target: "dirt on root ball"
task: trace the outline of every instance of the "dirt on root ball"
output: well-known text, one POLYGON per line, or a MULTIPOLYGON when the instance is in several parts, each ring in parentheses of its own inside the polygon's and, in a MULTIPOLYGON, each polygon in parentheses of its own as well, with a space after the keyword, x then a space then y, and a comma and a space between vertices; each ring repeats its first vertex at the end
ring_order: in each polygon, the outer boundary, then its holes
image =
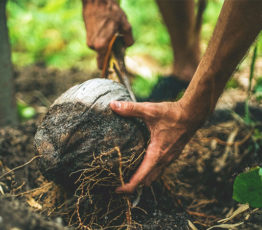
POLYGON ((58 98, 51 107, 38 128, 35 138, 36 147, 41 157, 39 161, 40 168, 42 172, 47 178, 72 189, 82 183, 86 184, 85 189, 91 189, 99 186, 114 187, 119 186, 133 174, 141 160, 147 146, 149 134, 145 124, 142 121, 135 118, 124 118, 114 113, 108 104, 113 100, 122 100, 129 101, 131 100, 127 91, 122 84, 106 79, 93 79, 71 88, 58 98))
POLYGON ((144 123, 140 120, 136 118, 128 118, 122 117, 113 112, 109 105, 111 101, 130 101, 131 99, 127 90, 123 85, 114 81, 106 79, 93 79, 71 88, 59 97, 50 108, 39 127, 35 136, 35 144, 40 155, 39 162, 40 170, 47 179, 52 180, 56 183, 63 186, 67 193, 76 195, 75 204, 75 208, 72 215, 77 222, 79 226, 92 226, 99 225, 103 227, 110 227, 110 225, 132 225, 131 206, 129 199, 120 196, 115 193, 115 189, 122 184, 130 179, 140 163, 146 150, 149 137, 149 133, 144 123), (129 213, 130 217, 125 220, 123 218, 125 212, 129 213))

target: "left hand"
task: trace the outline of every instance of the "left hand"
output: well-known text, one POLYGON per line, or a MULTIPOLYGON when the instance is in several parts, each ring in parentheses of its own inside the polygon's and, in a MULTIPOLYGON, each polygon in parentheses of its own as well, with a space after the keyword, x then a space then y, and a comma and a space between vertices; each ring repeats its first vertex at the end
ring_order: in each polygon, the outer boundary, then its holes
POLYGON ((96 51, 97 51, 97 62, 99 69, 102 69, 104 61, 105 56, 110 42, 115 33, 123 34, 123 40, 126 47, 130 46, 134 43, 131 26, 127 19, 127 17, 123 10, 120 7, 115 0, 83 0, 83 16, 85 24, 86 29, 87 41, 88 46, 96 51))
POLYGON ((140 183, 149 186, 162 172, 165 168, 169 164, 180 155, 184 147, 193 135, 199 125, 199 121, 194 122, 192 118, 183 108, 180 102, 145 103, 123 102, 113 101, 110 105, 113 111, 123 116, 130 116, 142 118, 148 127, 151 135, 151 140, 143 160, 136 172, 128 183, 123 186, 116 189, 116 192, 121 193, 132 193, 140 183))

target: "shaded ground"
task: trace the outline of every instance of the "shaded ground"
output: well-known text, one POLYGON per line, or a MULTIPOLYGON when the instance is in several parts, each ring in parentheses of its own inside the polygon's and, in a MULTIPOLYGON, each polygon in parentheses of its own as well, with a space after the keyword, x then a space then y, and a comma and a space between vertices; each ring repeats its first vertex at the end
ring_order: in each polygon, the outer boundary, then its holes
MULTIPOLYGON (((257 124, 253 127, 246 126, 241 118, 243 114, 243 106, 244 92, 239 90, 228 90, 220 101, 219 108, 202 129, 199 130, 187 146, 179 159, 169 167, 163 175, 160 182, 156 183, 153 187, 144 191, 138 206, 146 210, 148 214, 142 214, 138 211, 133 211, 134 218, 142 225, 143 229, 194 229, 193 225, 198 229, 206 229, 211 226, 218 225, 217 220, 224 218, 239 206, 232 199, 232 184, 237 174, 248 168, 258 165, 262 166, 262 155, 261 142, 255 138, 255 130, 262 130, 261 122, 262 118, 261 107, 254 103, 251 111, 257 124), (232 113, 233 109, 237 113, 232 113)), ((47 217, 49 213, 44 210, 43 197, 39 198, 37 191, 52 187, 49 182, 44 179, 33 160, 23 167, 3 176, 6 172, 27 162, 35 156, 35 151, 33 145, 33 139, 38 122, 46 111, 46 107, 50 105, 57 96, 73 85, 99 75, 95 74, 91 75, 76 70, 62 71, 47 69, 41 66, 33 66, 16 71, 16 81, 17 97, 29 104, 34 106, 38 113, 35 119, 26 122, 15 128, 8 127, 0 130, 0 195, 0 204, 1 208, 0 217, 0 225, 1 229, 12 229, 2 224, 1 220, 8 218, 16 212, 29 213, 32 218, 43 220, 43 229, 64 229, 53 219, 60 218, 59 222, 67 223, 57 215, 47 217), (21 210, 16 209, 18 200, 23 203, 21 210), (42 217, 34 212, 42 213, 42 217), (5 197, 11 194, 12 198, 5 197)), ((235 229, 262 229, 262 210, 255 210, 250 208, 225 224, 236 224, 244 222, 235 229)), ((22 229, 29 229, 20 224, 14 227, 22 229)), ((16 215, 23 222, 22 215, 16 215)), ((51 207, 52 200, 46 201, 51 207)))
POLYGON ((1 206, 0 213, 1 218, 0 219, 0 229, 4 230, 15 229, 40 230, 38 229, 55 230, 69 230, 69 228, 65 228, 61 223, 61 221, 58 217, 57 219, 52 221, 40 215, 35 213, 36 212, 32 212, 30 208, 26 207, 26 205, 13 198, 6 196, 2 196, 4 197, 0 197, 0 202, 1 206))

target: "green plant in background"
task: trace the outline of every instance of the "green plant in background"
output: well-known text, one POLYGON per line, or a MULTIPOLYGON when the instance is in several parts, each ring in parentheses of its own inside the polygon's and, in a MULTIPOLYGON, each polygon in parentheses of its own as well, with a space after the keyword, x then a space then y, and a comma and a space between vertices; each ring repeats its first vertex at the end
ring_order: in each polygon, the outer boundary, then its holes
POLYGON ((225 88, 228 89, 233 88, 234 89, 239 87, 239 83, 238 83, 237 79, 233 78, 231 78, 227 83, 225 88))
POLYGON ((210 0, 212 1, 207 1, 207 7, 205 11, 203 16, 202 29, 201 37, 202 39, 202 44, 201 44, 204 49, 206 48, 209 40, 213 32, 215 26, 221 9, 224 1, 216 0, 210 0))
MULTIPOLYGON (((251 207, 258 208, 262 208, 262 167, 256 167, 248 171, 240 174, 236 177, 234 182, 233 189, 233 199, 241 203, 248 203, 251 207)), ((246 124, 254 128, 252 135, 252 145, 249 146, 249 153, 252 154, 258 153, 259 149, 261 152, 262 140, 261 123, 252 120, 250 114, 249 107, 249 103, 251 96, 255 96, 257 100, 261 100, 262 86, 262 77, 256 79, 255 87, 252 87, 252 82, 254 78, 255 65, 261 45, 261 41, 262 39, 258 39, 254 46, 252 55, 251 60, 250 68, 249 81, 247 92, 247 97, 245 103, 245 113, 244 120, 246 124)))
MULTIPOLYGON (((126 12, 133 29, 133 33, 136 41, 134 46, 129 49, 130 54, 147 54, 152 56, 162 65, 170 65, 173 61, 173 57, 168 33, 163 23, 162 18, 155 1, 141 0, 128 0, 126 1, 122 1, 121 5, 125 12, 126 12)), ((223 1, 211 0, 213 1, 208 1, 207 7, 204 13, 202 29, 202 44, 203 48, 205 48, 212 33, 218 17, 223 1)))
MULTIPOLYGON (((48 66, 52 66, 64 68, 79 67, 89 67, 90 64, 94 70, 96 68, 95 53, 86 47, 85 29, 82 17, 82 10, 81 1, 76 1, 58 0, 54 1, 48 0, 9 0, 7 5, 8 15, 8 22, 13 53, 13 62, 17 65, 22 66, 38 62, 43 62, 48 66)), ((155 1, 143 0, 125 0, 121 2, 121 6, 127 14, 132 26, 134 35, 136 42, 128 51, 129 54, 148 55, 153 57, 162 65, 171 65, 173 60, 169 37, 165 27, 162 22, 162 19, 155 1)), ((203 43, 207 43, 212 32, 223 1, 208 1, 208 5, 204 15, 202 36, 203 35, 203 43)))
POLYGON ((165 65, 172 63, 173 58, 171 49, 169 36, 165 26, 164 25, 159 11, 155 1, 141 0, 130 0, 126 1, 122 1, 121 6, 125 11, 132 26, 135 43, 129 50, 129 54, 144 54, 149 55, 155 58, 160 64, 165 65))
POLYGON ((251 207, 258 208, 262 208, 262 168, 258 167, 257 167, 253 169, 252 169, 247 172, 242 173, 237 176, 234 182, 233 191, 233 199, 241 203, 248 203, 251 207))
POLYGON ((244 120, 248 125, 251 124, 252 121, 250 116, 249 107, 249 102, 251 95, 252 83, 253 77, 254 79, 254 74, 255 64, 257 57, 257 43, 254 48, 251 62, 250 69, 249 81, 247 93, 247 97, 245 103, 245 115, 244 120))
POLYGON ((159 78, 158 76, 152 76, 150 79, 142 77, 142 76, 137 75, 134 80, 132 84, 132 88, 136 96, 140 97, 141 98, 145 98, 149 96, 154 86, 157 82, 159 78))
POLYGON ((24 102, 20 100, 18 100, 17 103, 17 107, 19 118, 21 121, 25 121, 30 119, 34 117, 36 114, 36 112, 34 108, 28 105, 24 102))
POLYGON ((262 99, 262 77, 258 77, 260 78, 257 78, 255 87, 254 88, 254 94, 258 102, 260 102, 262 99))
MULTIPOLYGON (((87 48, 86 43, 85 30, 82 15, 82 5, 80 0, 76 1, 58 0, 54 1, 48 0, 9 0, 7 5, 8 17, 8 23, 12 48, 12 57, 14 65, 23 66, 39 62, 52 67, 66 68, 77 67, 91 71, 97 70, 96 63, 95 52, 87 48)), ((166 66, 172 65, 173 59, 169 36, 167 31, 162 21, 162 18, 155 1, 145 0, 121 0, 121 6, 125 11, 132 26, 135 40, 135 44, 127 50, 127 55, 141 55, 150 56, 157 60, 160 65, 166 66)), ((212 33, 223 2, 218 0, 209 0, 203 16, 202 37, 201 47, 204 52, 212 33)), ((137 95, 142 96, 147 96, 150 92, 154 84, 157 82, 158 76, 153 76, 149 79, 142 79, 143 75, 135 80, 133 88, 137 95)), ((262 86, 261 81, 256 84, 254 89, 258 99, 261 97, 261 90, 262 86)), ((258 40, 257 57, 261 56, 262 52, 262 39, 258 40)), ((233 79, 228 83, 227 87, 236 87, 236 83, 233 79)))
POLYGON ((82 20, 81 1, 71 1, 61 0, 53 1, 43 0, 39 1, 33 0, 26 1, 24 0, 18 1, 10 0, 7 5, 8 15, 8 23, 10 34, 10 39, 12 47, 12 58, 15 65, 23 66, 37 62, 43 62, 48 66, 52 66, 65 68, 69 68, 73 66, 78 66, 82 59, 85 59, 87 66, 92 62, 95 67, 95 53, 86 47, 86 42, 84 25, 82 20))

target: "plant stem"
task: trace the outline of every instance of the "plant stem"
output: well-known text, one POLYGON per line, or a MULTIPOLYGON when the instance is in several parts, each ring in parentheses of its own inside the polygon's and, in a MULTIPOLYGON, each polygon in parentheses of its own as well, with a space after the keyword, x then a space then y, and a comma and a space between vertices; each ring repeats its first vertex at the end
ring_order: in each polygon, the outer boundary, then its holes
POLYGON ((257 42, 254 48, 251 63, 250 67, 249 82, 248 86, 247 97, 245 101, 245 117, 244 119, 247 124, 250 124, 251 122, 249 107, 249 102, 251 94, 252 86, 252 81, 254 76, 255 64, 257 56, 257 42))

